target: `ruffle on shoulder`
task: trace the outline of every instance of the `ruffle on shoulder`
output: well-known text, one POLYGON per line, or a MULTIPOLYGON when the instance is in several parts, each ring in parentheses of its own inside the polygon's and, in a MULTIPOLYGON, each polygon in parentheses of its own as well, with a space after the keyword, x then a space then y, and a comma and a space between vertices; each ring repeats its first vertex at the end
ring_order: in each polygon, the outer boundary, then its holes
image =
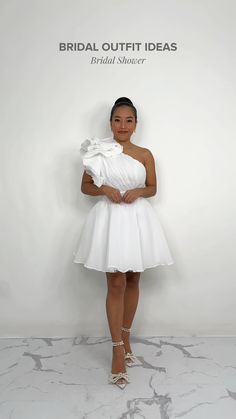
POLYGON ((101 154, 108 157, 109 156, 116 154, 118 154, 122 152, 123 147, 111 137, 100 139, 96 137, 95 137, 91 139, 86 139, 81 145, 80 151, 81 151, 82 156, 87 158, 92 157, 98 154, 101 154))
POLYGON ((82 158, 84 167, 87 173, 91 176, 93 180, 95 185, 99 187, 103 184, 104 180, 102 175, 101 170, 102 157, 107 157, 115 155, 120 153, 123 151, 123 147, 111 137, 100 139, 96 137, 91 138, 93 139, 86 139, 83 143, 82 141, 80 151, 82 158))

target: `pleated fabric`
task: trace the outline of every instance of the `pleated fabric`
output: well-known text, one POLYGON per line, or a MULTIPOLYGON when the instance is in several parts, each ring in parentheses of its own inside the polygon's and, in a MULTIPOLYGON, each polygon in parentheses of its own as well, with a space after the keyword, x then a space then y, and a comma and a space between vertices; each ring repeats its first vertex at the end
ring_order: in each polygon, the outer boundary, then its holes
MULTIPOLYGON (((140 197, 132 203, 115 203, 102 194, 98 201, 90 210, 85 219, 80 233, 79 242, 74 253, 74 262, 83 264, 85 268, 106 272, 125 272, 129 271, 142 272, 146 269, 161 265, 170 265, 174 263, 164 232, 156 212, 147 198, 140 197)), ((102 139, 95 138, 82 142, 80 150, 84 167, 87 173, 91 175, 94 183, 99 187, 103 184, 111 186, 120 190, 123 195, 126 190, 145 187, 146 173, 145 166, 136 159, 123 152, 123 148, 113 137, 102 139)))

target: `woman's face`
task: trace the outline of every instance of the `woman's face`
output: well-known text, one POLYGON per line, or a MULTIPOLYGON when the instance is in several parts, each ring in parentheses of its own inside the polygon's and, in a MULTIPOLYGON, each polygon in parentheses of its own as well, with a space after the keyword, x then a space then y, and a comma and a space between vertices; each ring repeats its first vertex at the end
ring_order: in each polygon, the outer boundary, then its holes
POLYGON ((121 142, 130 140, 130 138, 134 131, 136 127, 136 125, 134 113, 131 107, 124 105, 123 105, 116 108, 113 114, 111 122, 111 129, 113 133, 115 141, 116 140, 121 141, 121 142))

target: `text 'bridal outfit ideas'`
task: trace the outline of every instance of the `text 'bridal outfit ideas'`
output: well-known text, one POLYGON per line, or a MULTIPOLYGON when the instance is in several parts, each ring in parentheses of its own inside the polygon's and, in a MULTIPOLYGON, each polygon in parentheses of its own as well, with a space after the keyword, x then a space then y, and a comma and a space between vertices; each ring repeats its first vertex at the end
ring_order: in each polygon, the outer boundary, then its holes
MULTIPOLYGON (((74 263, 81 263, 87 268, 93 269, 104 272, 125 272, 130 271, 141 272, 148 268, 152 268, 159 265, 170 265, 174 263, 165 235, 157 215, 148 198, 140 197, 131 203, 114 203, 106 195, 101 195, 96 203, 89 211, 83 224, 77 248, 74 254, 74 263)), ((120 190, 122 196, 126 190, 145 187, 146 171, 145 166, 136 159, 123 152, 123 147, 113 137, 102 139, 95 138, 85 140, 81 145, 80 150, 85 170, 92 178, 95 186, 108 185, 120 190)))

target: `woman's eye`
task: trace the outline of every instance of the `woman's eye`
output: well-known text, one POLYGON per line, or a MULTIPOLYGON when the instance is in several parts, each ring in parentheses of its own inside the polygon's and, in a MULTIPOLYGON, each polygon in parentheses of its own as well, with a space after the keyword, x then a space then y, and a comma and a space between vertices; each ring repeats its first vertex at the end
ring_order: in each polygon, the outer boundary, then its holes
MULTIPOLYGON (((115 118, 114 120, 115 122, 119 122, 121 121, 117 118, 115 118)), ((132 120, 127 120, 128 123, 132 123, 132 120)))

